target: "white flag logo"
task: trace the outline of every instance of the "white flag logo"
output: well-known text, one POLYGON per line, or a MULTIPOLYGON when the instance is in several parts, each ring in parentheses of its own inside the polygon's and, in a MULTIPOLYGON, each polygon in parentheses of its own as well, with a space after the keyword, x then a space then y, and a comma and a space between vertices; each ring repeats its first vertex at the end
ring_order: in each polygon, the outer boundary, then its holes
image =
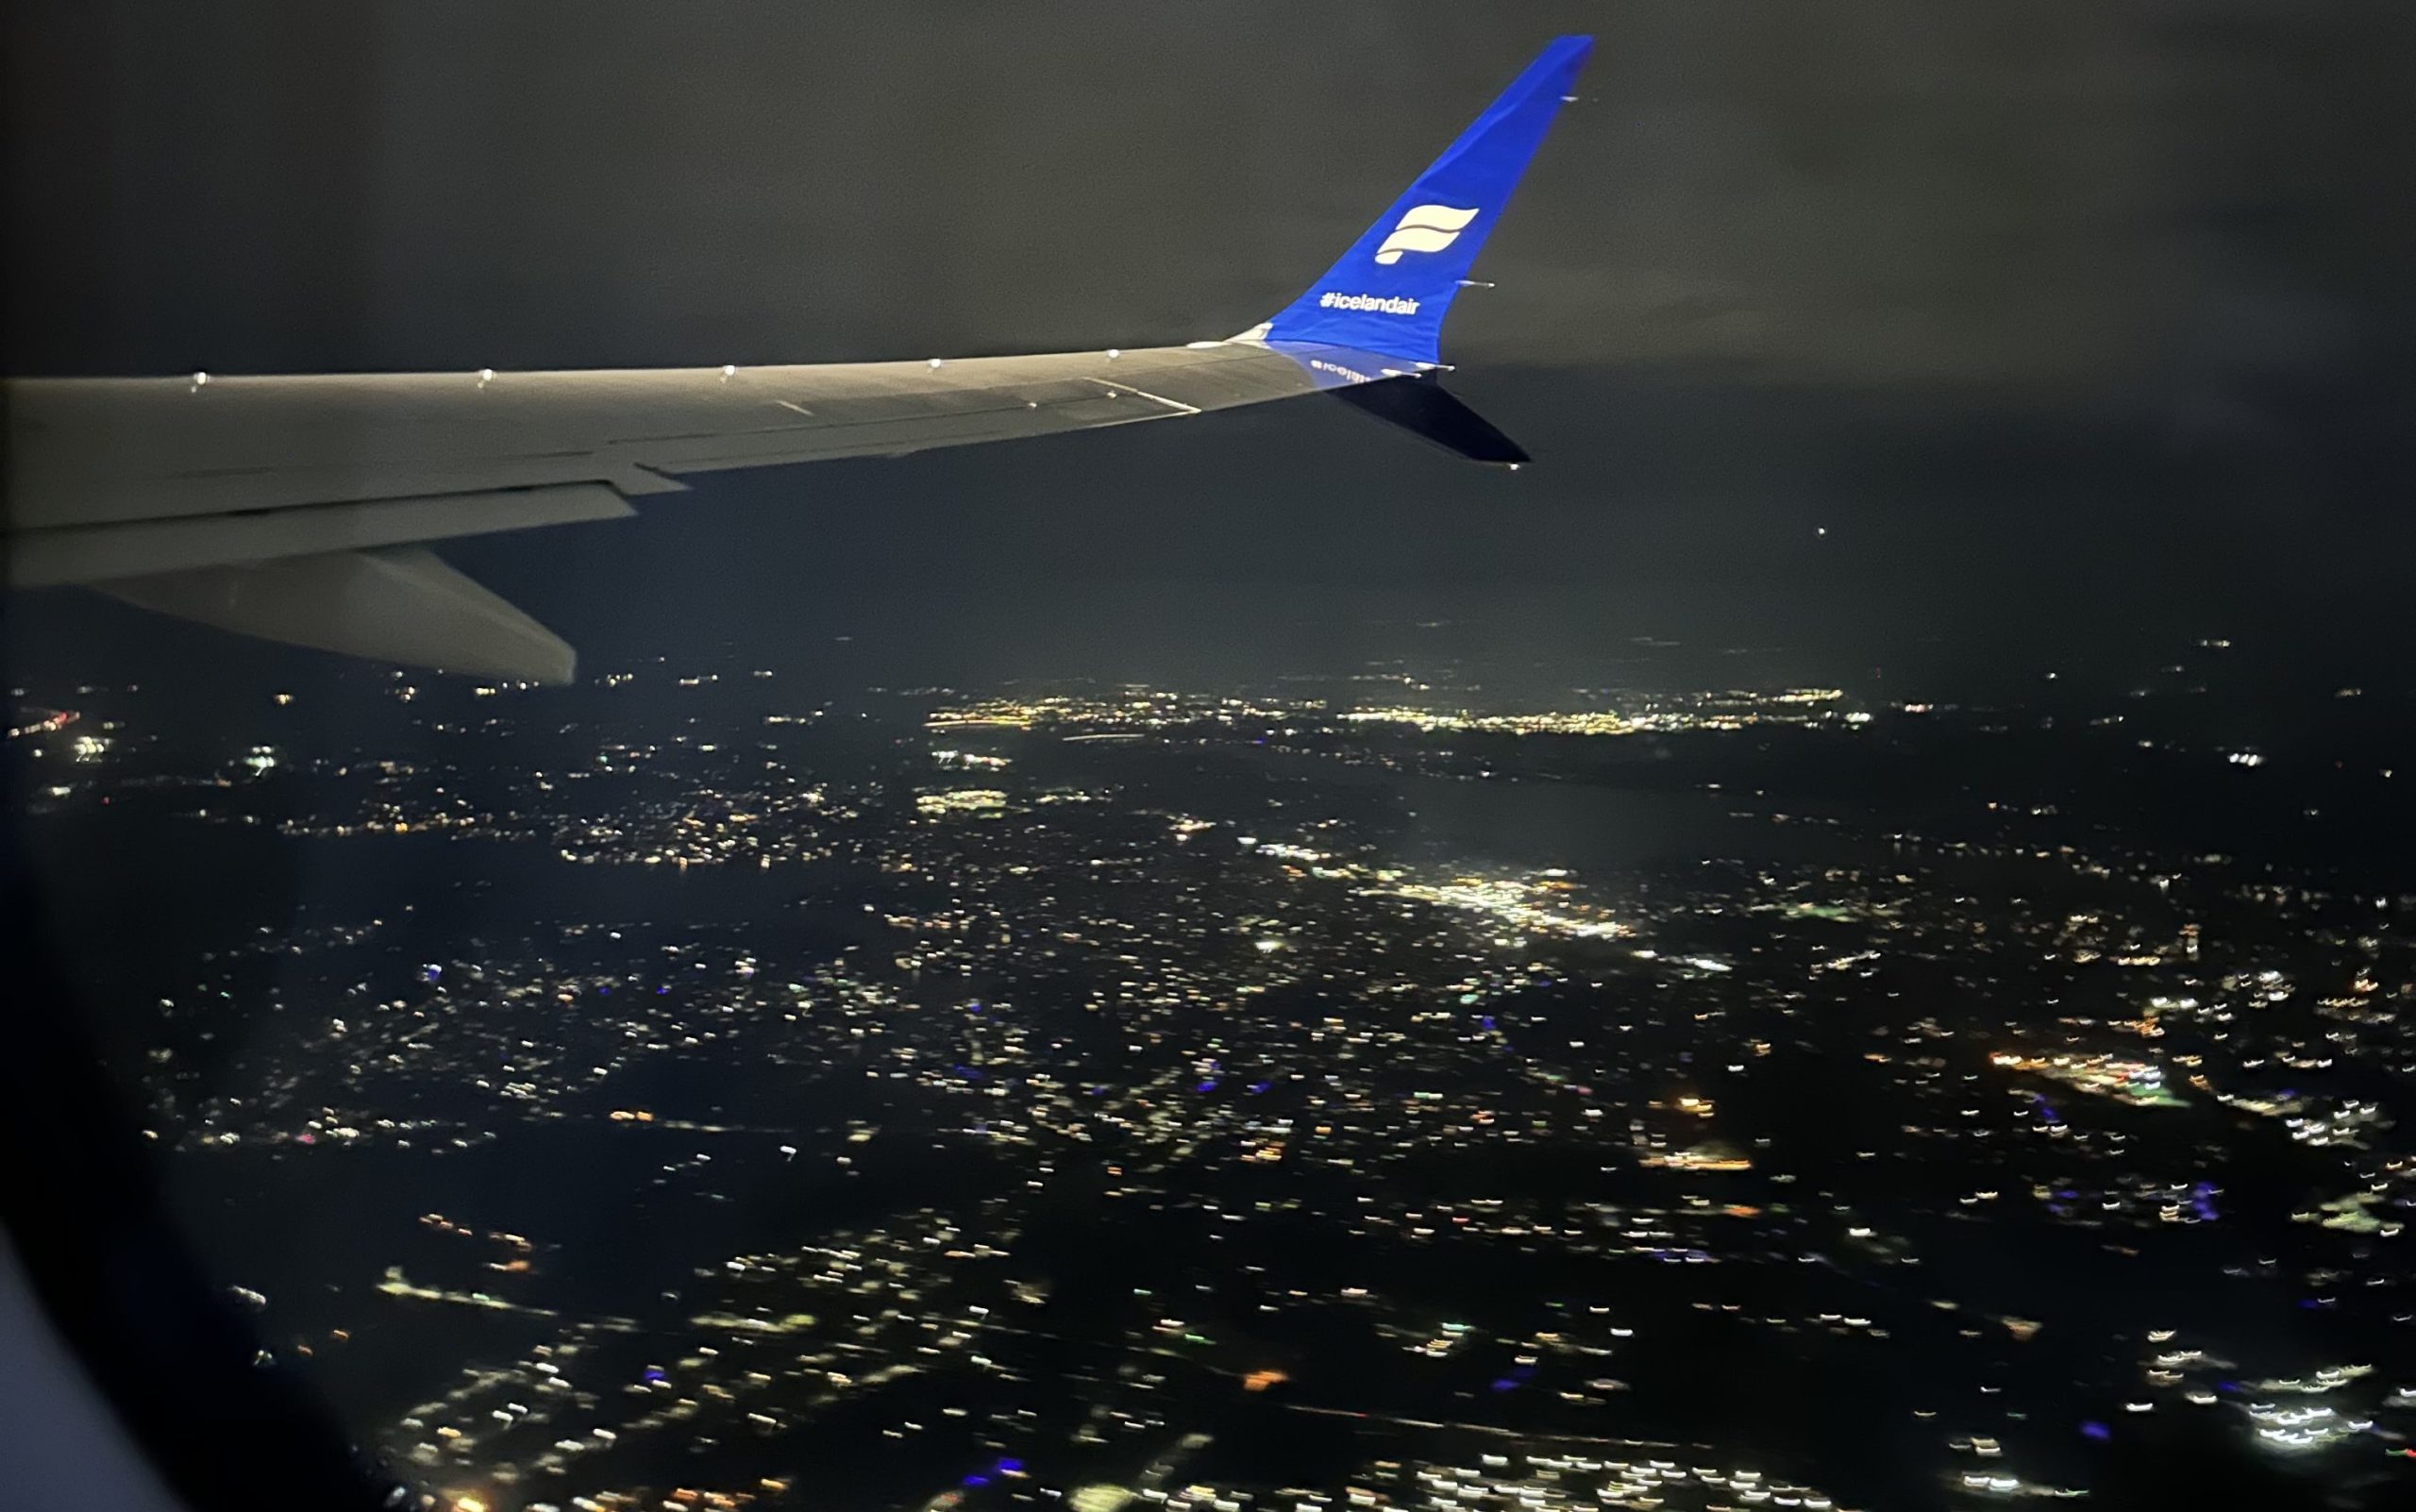
POLYGON ((1464 210, 1437 204, 1415 206, 1403 215, 1374 255, 1376 263, 1389 265, 1398 262, 1403 252, 1434 253, 1449 247, 1478 214, 1476 208, 1464 210))

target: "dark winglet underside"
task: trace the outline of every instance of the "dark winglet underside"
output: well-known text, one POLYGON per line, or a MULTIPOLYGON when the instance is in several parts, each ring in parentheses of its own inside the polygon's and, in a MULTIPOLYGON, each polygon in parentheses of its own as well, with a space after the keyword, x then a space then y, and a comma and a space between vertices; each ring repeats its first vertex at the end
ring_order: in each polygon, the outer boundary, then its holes
POLYGON ((1328 394, 1362 412, 1407 430, 1431 444, 1473 462, 1514 468, 1529 460, 1525 450, 1429 377, 1403 377, 1332 389, 1328 394))

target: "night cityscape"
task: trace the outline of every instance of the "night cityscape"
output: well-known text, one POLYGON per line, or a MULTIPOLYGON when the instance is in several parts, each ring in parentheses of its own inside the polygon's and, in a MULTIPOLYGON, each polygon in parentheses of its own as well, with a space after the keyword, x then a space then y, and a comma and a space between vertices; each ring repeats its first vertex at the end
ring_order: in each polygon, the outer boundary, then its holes
POLYGON ((2416 1485, 2416 1308, 2401 1245, 2416 1196, 2408 880, 2385 881, 2409 809, 2374 741, 2407 717, 2405 691, 2315 689, 2273 750, 2215 739, 2231 647, 2207 638, 2104 703, 2042 678, 2027 700, 1887 702, 1856 687, 1657 688, 1653 677, 1504 706, 1485 666, 1433 654, 1248 688, 1045 683, 790 691, 802 680, 726 654, 608 670, 559 691, 320 664, 200 737, 138 684, 18 688, 10 742, 40 780, 29 822, 70 942, 125 833, 210 883, 140 959, 102 966, 95 1012, 199 1246, 279 1369, 307 1380, 430 1505, 461 1509, 856 1506, 1954 1508, 2248 1487, 2268 1505, 2393 1506, 2416 1485), (2176 828, 2175 812, 2232 832, 2232 852, 2176 828))

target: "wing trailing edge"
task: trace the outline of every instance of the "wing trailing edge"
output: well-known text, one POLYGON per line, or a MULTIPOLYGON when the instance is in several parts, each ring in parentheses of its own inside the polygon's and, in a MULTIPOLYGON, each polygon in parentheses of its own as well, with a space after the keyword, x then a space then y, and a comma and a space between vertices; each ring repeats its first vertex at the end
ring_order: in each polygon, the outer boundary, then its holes
POLYGON ((258 563, 291 556, 316 555, 632 515, 636 511, 617 490, 599 481, 277 508, 88 525, 38 528, 18 532, 9 541, 6 573, 12 588, 87 583, 258 563))
POLYGON ((565 684, 575 678, 577 656, 570 646, 529 615, 450 566, 424 546, 392 546, 193 569, 97 582, 93 588, 130 604, 232 631, 318 649, 508 680, 565 684))

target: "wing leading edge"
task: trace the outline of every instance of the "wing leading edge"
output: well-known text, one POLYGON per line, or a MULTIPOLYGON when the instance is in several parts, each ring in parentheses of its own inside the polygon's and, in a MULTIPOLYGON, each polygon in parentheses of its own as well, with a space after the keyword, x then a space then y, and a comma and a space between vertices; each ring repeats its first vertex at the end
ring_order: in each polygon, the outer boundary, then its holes
POLYGON ((1480 461, 1517 461, 1517 447, 1434 386, 1433 330, 1585 52, 1585 38, 1556 42, 1403 197, 1485 194, 1465 216, 1388 213, 1284 315, 1238 338, 1173 347, 889 363, 648 370, 10 381, 7 472, 8 586, 90 585, 127 601, 230 630, 329 650, 508 679, 567 681, 576 659, 561 639, 423 549, 430 540, 627 515, 632 497, 685 491, 687 474, 917 451, 1189 416, 1323 391, 1367 391, 1362 408, 1480 461), (1338 285, 1360 273, 1427 295, 1386 294, 1341 321, 1295 318, 1303 306, 1332 313, 1338 285), (1437 298, 1430 288, 1446 267, 1451 283, 1437 298))

